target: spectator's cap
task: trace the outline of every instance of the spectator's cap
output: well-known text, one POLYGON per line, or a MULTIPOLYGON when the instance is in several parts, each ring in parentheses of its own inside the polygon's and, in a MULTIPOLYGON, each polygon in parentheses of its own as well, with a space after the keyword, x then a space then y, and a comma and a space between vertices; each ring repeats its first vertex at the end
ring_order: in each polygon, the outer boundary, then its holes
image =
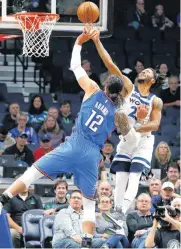
POLYGON ((51 139, 51 137, 47 134, 45 134, 40 137, 40 141, 44 142, 48 141, 48 143, 51 139))
POLYGON ((171 188, 173 190, 174 190, 174 186, 172 182, 164 182, 162 186, 162 189, 171 188))
POLYGON ((28 136, 26 132, 21 132, 23 133, 20 133, 19 137, 23 138, 24 137, 28 138, 28 136))

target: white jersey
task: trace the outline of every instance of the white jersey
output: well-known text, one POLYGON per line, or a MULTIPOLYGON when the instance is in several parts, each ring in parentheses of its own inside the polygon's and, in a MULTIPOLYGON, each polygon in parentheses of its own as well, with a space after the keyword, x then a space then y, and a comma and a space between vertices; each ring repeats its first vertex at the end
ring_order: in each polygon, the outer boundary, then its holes
POLYGON ((148 114, 144 120, 144 123, 146 123, 150 120, 150 116, 152 111, 152 103, 155 96, 154 94, 150 93, 149 96, 147 96, 145 97, 141 95, 137 87, 135 86, 134 85, 132 91, 130 94, 127 98, 126 97, 122 106, 121 105, 121 110, 123 110, 128 116, 130 123, 131 127, 133 127, 135 125, 136 121, 136 116, 137 108, 140 104, 144 104, 148 106, 149 106, 149 110, 148 114))

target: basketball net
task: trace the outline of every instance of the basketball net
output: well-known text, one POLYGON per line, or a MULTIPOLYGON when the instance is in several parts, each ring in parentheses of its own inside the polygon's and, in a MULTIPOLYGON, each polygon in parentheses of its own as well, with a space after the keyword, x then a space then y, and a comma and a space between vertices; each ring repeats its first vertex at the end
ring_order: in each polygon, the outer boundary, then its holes
POLYGON ((23 34, 23 55, 30 57, 32 56, 39 57, 44 57, 49 56, 49 42, 53 27, 59 18, 59 15, 55 14, 47 13, 42 13, 34 12, 36 13, 27 12, 25 13, 19 13, 15 14, 15 17, 18 21, 21 27, 23 34))

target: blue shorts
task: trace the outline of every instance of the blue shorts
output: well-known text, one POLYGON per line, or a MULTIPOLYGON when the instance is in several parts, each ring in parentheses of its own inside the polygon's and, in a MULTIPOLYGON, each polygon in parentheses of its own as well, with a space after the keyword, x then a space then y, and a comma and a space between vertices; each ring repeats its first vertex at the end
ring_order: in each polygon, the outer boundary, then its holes
POLYGON ((82 192, 83 195, 88 198, 94 198, 97 179, 98 179, 98 168, 101 157, 100 148, 84 137, 80 134, 77 134, 70 137, 63 143, 55 149, 44 156, 34 163, 38 170, 48 177, 52 178, 56 178, 57 174, 64 172, 70 172, 74 174, 74 179, 77 186, 82 192))

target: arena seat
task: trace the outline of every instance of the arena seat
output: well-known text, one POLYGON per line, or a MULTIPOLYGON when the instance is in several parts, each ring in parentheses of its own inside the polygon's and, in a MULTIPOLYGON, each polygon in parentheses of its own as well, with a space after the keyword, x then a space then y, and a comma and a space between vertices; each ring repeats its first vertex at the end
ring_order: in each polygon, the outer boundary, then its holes
POLYGON ((8 93, 7 98, 8 96, 9 103, 15 103, 13 102, 20 104, 20 103, 24 103, 24 97, 22 93, 8 93))
POLYGON ((60 93, 58 96, 58 102, 60 103, 64 101, 65 100, 70 100, 71 104, 76 103, 80 103, 80 95, 78 94, 74 94, 64 93, 60 93))
POLYGON ((176 43, 174 44, 167 43, 163 42, 155 41, 154 43, 153 41, 152 48, 152 52, 155 54, 160 54, 165 55, 169 54, 173 56, 176 56, 176 43))
POLYGON ((148 27, 142 27, 144 28, 140 28, 138 31, 139 39, 140 37, 141 41, 151 41, 155 40, 157 41, 161 40, 161 33, 159 29, 156 29, 148 27))
POLYGON ((47 215, 49 216, 45 216, 41 218, 39 222, 40 228, 40 243, 42 248, 51 248, 51 243, 53 235, 53 226, 55 218, 55 215, 47 215))
POLYGON ((172 158, 178 158, 176 157, 180 156, 180 147, 174 146, 170 146, 170 147, 172 154, 172 158))
POLYGON ((176 136, 179 131, 179 127, 178 127, 175 125, 169 124, 165 124, 167 125, 163 125, 161 128, 161 133, 162 135, 166 135, 170 136, 171 139, 175 137, 176 137, 176 136))
POLYGON ((43 197, 54 197, 55 195, 54 188, 53 190, 53 185, 49 184, 34 184, 34 190, 35 194, 36 194, 43 197))
POLYGON ((113 33, 114 38, 122 40, 125 40, 129 38, 131 39, 135 39, 136 37, 136 31, 132 28, 121 26, 123 27, 119 27, 114 30, 114 35, 113 33))
POLYGON ((14 248, 14 246, 13 246, 11 237, 9 225, 7 217, 7 214, 5 210, 3 209, 1 214, 0 215, 0 248, 14 248))
POLYGON ((166 107, 165 110, 166 116, 169 116, 173 118, 173 120, 175 120, 180 117, 180 108, 170 107, 166 107))
POLYGON ((4 102, 0 102, 0 113, 5 113, 6 111, 7 106, 6 105, 4 102))
POLYGON ((144 43, 140 43, 140 41, 133 40, 129 39, 126 40, 125 48, 127 55, 140 54, 140 53, 145 55, 149 55, 151 51, 150 46, 150 44, 145 42, 144 43))
POLYGON ((41 247, 40 240, 40 235, 39 222, 43 215, 44 210, 38 209, 31 209, 33 210, 29 210, 24 213, 23 212, 22 219, 23 237, 24 243, 26 248, 39 248, 41 247))
POLYGON ((173 42, 177 41, 180 41, 180 29, 179 27, 175 27, 174 29, 174 27, 170 29, 166 29, 165 34, 165 40, 168 41, 175 41, 173 42))

